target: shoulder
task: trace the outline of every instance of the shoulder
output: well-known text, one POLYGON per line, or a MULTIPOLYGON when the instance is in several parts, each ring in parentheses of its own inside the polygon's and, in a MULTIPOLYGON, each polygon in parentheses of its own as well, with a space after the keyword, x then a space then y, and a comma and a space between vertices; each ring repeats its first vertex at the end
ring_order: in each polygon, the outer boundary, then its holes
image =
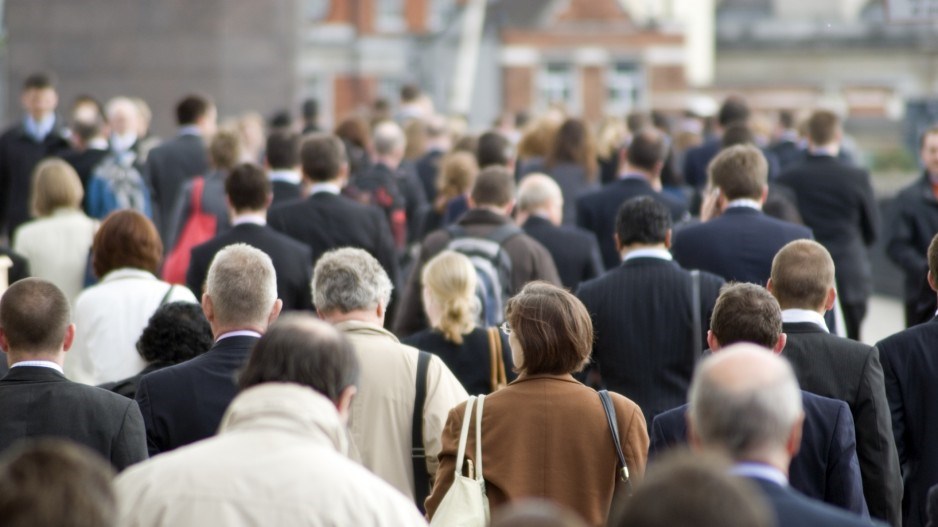
POLYGON ((938 320, 933 320, 901 331, 882 340, 875 345, 879 351, 881 358, 892 356, 926 353, 930 351, 930 344, 938 340, 938 320))

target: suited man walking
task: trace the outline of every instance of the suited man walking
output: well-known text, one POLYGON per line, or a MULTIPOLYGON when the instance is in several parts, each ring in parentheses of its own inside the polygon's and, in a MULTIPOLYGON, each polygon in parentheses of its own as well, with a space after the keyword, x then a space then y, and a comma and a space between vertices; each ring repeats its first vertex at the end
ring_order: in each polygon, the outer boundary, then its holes
POLYGON ((148 449, 153 456, 214 435, 226 409, 237 393, 235 374, 246 362, 255 343, 280 313, 282 303, 277 297, 275 270, 270 258, 260 250, 243 244, 225 247, 216 255, 208 272, 202 306, 215 338, 215 343, 207 352, 191 360, 147 374, 141 378, 136 396, 146 423, 148 449))
POLYGON ((0 347, 7 353, 10 370, 0 381, 0 452, 22 439, 52 436, 65 438, 87 446, 109 460, 116 469, 120 470, 147 457, 143 418, 135 402, 109 391, 69 381, 64 375, 62 365, 75 335, 75 325, 71 323, 69 302, 64 293, 51 283, 40 279, 28 278, 14 283, 3 294, 0 304, 0 347))
POLYGON ((272 187, 273 196, 272 205, 277 205, 302 197, 302 176, 299 169, 299 153, 300 137, 295 133, 282 130, 278 130, 271 133, 267 138, 265 152, 266 165, 268 170, 268 174, 272 187))
POLYGON ((799 240, 786 244, 775 257, 767 289, 777 298, 782 309, 783 328, 788 338, 783 354, 791 363, 802 389, 816 394, 845 401, 849 405, 856 425, 858 454, 866 499, 872 516, 899 526, 901 519, 902 483, 886 394, 883 370, 877 349, 861 343, 829 334, 822 314, 833 307, 836 297, 834 286, 835 267, 830 255, 819 243, 808 240, 799 240))

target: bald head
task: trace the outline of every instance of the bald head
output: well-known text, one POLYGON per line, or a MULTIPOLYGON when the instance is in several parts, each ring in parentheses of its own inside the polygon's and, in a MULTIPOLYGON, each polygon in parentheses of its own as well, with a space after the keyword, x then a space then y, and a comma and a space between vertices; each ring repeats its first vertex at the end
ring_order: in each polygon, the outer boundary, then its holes
POLYGON ((389 156, 395 158, 402 157, 406 146, 406 137, 403 131, 399 125, 392 121, 384 121, 377 124, 373 131, 373 144, 376 155, 380 157, 389 156))
POLYGON ((833 260, 827 250, 820 244, 811 240, 796 240, 785 245, 776 255, 773 260, 768 288, 777 299, 782 309, 805 309, 823 312, 833 307, 835 271, 833 260))
POLYGON ((521 213, 526 215, 539 214, 544 215, 554 223, 559 225, 562 221, 562 213, 563 199, 561 190, 557 183, 549 176, 539 173, 535 173, 525 177, 521 182, 518 191, 518 206, 521 213))

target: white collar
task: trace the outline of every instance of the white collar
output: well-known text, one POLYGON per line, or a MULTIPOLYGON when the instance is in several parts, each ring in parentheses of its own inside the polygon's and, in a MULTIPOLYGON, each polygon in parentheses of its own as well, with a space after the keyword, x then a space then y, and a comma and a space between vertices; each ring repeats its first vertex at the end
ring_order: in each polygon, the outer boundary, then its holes
POLYGON ((111 134, 110 143, 112 150, 119 152, 124 152, 131 149, 137 141, 138 138, 136 133, 130 132, 124 134, 111 134))
POLYGON ((301 176, 298 171, 286 169, 281 169, 273 170, 273 169, 268 172, 269 179, 273 182, 278 181, 298 185, 301 183, 301 176))
POLYGON ((820 156, 837 157, 838 151, 836 147, 809 147, 809 154, 816 156, 820 156))
POLYGON ((762 205, 758 201, 748 198, 741 198, 730 201, 726 204, 726 209, 733 208, 749 208, 757 210, 762 210, 762 205))
POLYGON ((818 326, 825 331, 830 333, 823 316, 815 311, 802 309, 787 309, 782 311, 782 317, 783 323, 812 323, 818 326))
POLYGON ((312 184, 309 189, 309 195, 323 192, 332 194, 337 195, 341 193, 341 188, 337 185, 333 183, 327 182, 321 182, 312 184))
POLYGON ((158 280, 153 274, 148 271, 140 269, 126 267, 114 270, 106 274, 100 281, 100 283, 110 282, 117 280, 133 278, 137 279, 154 280, 158 280))
POLYGON ((224 339, 235 337, 244 336, 249 336, 257 338, 261 338, 261 334, 255 331, 251 330, 234 330, 222 334, 218 336, 215 340, 216 343, 224 339))
POLYGON ((20 361, 11 365, 10 368, 19 367, 40 367, 53 369, 64 375, 64 371, 60 365, 54 362, 45 360, 27 360, 23 361, 20 361))
POLYGON ((669 261, 673 261, 673 257, 667 249, 653 248, 644 248, 640 249, 635 249, 628 252, 622 260, 624 262, 636 258, 655 258, 669 261))
POLYGON ((730 473, 734 475, 765 480, 772 482, 784 487, 789 485, 788 479, 783 472, 774 467, 763 463, 749 462, 741 462, 736 464, 730 469, 730 473))
POLYGON ((648 178, 646 175, 634 172, 626 172, 619 175, 618 179, 621 180, 631 179, 635 179, 642 180, 647 182, 648 178))
POLYGON ((231 225, 236 226, 244 224, 249 224, 260 225, 262 226, 267 224, 265 215, 261 214, 242 214, 237 216, 232 220, 231 225))

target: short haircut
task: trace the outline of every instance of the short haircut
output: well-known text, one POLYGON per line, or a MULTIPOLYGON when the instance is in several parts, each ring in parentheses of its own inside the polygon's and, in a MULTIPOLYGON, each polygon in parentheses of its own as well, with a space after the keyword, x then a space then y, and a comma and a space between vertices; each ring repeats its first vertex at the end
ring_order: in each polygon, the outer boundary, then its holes
POLYGON ((119 96, 111 99, 106 103, 105 108, 106 116, 109 122, 117 112, 118 113, 122 110, 129 110, 136 119, 141 119, 140 110, 139 106, 131 99, 127 97, 119 96))
POLYGON ((938 125, 933 125, 922 132, 919 138, 919 148, 922 149, 925 147, 925 143, 928 137, 934 135, 938 135, 938 125))
POLYGON ((209 145, 209 156, 214 167, 221 170, 229 171, 240 161, 242 147, 239 135, 235 130, 223 130, 218 131, 212 138, 209 145))
POLYGON ((40 72, 39 72, 28 75, 22 84, 22 91, 50 89, 55 89, 55 84, 53 76, 51 74, 40 72))
POLYGON ((826 110, 815 110, 810 116, 807 122, 807 136, 812 143, 817 146, 826 145, 835 142, 840 129, 840 120, 836 113, 826 110))
POLYGON ((68 163, 58 158, 47 158, 38 164, 33 171, 32 181, 31 204, 33 213, 38 217, 50 216, 54 211, 61 208, 76 209, 80 208, 84 193, 80 178, 72 166, 68 163))
POLYGON ((403 85, 400 90, 400 97, 401 101, 406 103, 415 101, 419 98, 421 94, 421 90, 417 85, 410 83, 403 85))
POLYGON ((754 133, 746 123, 735 123, 730 125, 725 129, 721 139, 721 148, 724 149, 736 145, 755 144, 756 140, 754 133))
POLYGON ((220 324, 229 326, 246 325, 259 325, 266 328, 268 319, 277 299, 276 274, 270 257, 260 250, 245 244, 234 244, 226 247, 217 253, 213 259, 208 271, 206 281, 206 293, 211 299, 216 319, 220 324))
POLYGON ((471 191, 471 197, 476 206, 488 206, 505 207, 514 199, 515 188, 514 176, 504 166, 490 166, 480 172, 471 191))
POLYGON ((294 169, 299 163, 299 152, 300 136, 295 133, 283 130, 279 130, 271 133, 268 137, 266 143, 265 155, 268 164, 273 170, 290 169, 294 169))
POLYGON ((695 371, 688 394, 689 406, 688 413, 691 425, 704 446, 722 448, 735 460, 751 459, 767 449, 784 448, 794 426, 803 413, 801 391, 791 366, 787 360, 763 348, 750 344, 735 344, 702 360, 695 371))
POLYGON ((5 527, 113 527, 117 520, 117 502, 112 482, 114 470, 97 452, 74 442, 57 438, 43 438, 23 441, 6 451, 0 461, 0 517, 5 527))
POLYGON ((648 112, 640 111, 632 111, 626 117, 626 125, 630 133, 636 133, 644 128, 653 126, 651 116, 648 112))
POLYGON ((404 132, 398 124, 392 121, 382 121, 375 126, 372 135, 373 146, 374 150, 377 155, 389 155, 404 150, 407 142, 404 132))
POLYGON ((171 302, 162 305, 153 313, 136 344, 136 348, 140 356, 148 363, 176 364, 193 358, 207 351, 213 344, 214 340, 212 330, 199 304, 188 302, 171 302))
POLYGON ((782 320, 781 309, 776 299, 762 286, 749 283, 730 283, 723 286, 714 306, 711 318, 710 329, 721 345, 726 346, 741 342, 748 342, 772 349, 776 344, 782 331, 782 320))
POLYGON ((553 178, 544 174, 537 173, 533 173, 524 177, 519 186, 518 193, 518 207, 521 212, 531 213, 540 209, 545 206, 553 200, 563 201, 562 192, 559 186, 553 178))
POLYGON ((616 231, 621 245, 625 246, 637 243, 646 244, 655 244, 664 243, 667 233, 672 227, 672 221, 669 209, 663 204, 649 196, 642 196, 627 200, 619 209, 616 218, 616 231))
POLYGON ((750 115, 750 111, 747 102, 742 97, 736 96, 729 96, 723 103, 718 113, 718 122, 721 127, 725 128, 732 124, 744 122, 748 121, 750 115))
POLYGON ((314 182, 320 182, 329 181, 336 178, 347 161, 345 147, 339 138, 330 134, 318 133, 305 136, 300 147, 300 157, 303 173, 306 178, 314 182))
POLYGON ((62 346, 71 317, 69 301, 63 292, 51 282, 37 278, 25 278, 15 282, 0 296, 0 328, 5 334, 10 348, 16 352, 30 354, 57 352, 62 346))
POLYGON ((231 204, 235 211, 245 211, 249 210, 256 211, 267 209, 268 198, 272 191, 272 185, 264 170, 259 165, 252 163, 243 163, 234 167, 225 180, 225 191, 231 204))
POLYGON ((346 313, 363 309, 372 309, 380 305, 386 308, 390 300, 393 286, 386 272, 372 255, 362 249, 352 248, 342 248, 326 252, 316 263, 313 274, 312 287, 314 304, 321 313, 346 313))
POLYGON ((105 218, 94 237, 92 251, 93 269, 96 276, 102 278, 111 271, 121 268, 132 268, 146 270, 156 275, 163 253, 163 246, 156 228, 148 218, 137 211, 126 209, 113 212, 105 218))
POLYGON ((211 101, 207 98, 200 95, 193 94, 185 97, 177 103, 176 110, 176 116, 178 125, 182 126, 194 124, 207 113, 212 105, 211 101))
POLYGON ((328 323, 318 320, 309 314, 291 313, 282 317, 263 335, 254 348, 245 368, 239 377, 239 384, 242 389, 265 383, 293 383, 309 387, 337 403, 343 390, 358 383, 359 365, 352 345, 348 338, 328 323))
POLYGON ((319 110, 319 105, 317 100, 313 98, 309 98, 304 100, 301 106, 301 110, 303 118, 309 120, 314 120, 318 116, 319 110))
POLYGON ((830 288, 835 285, 835 270, 834 263, 828 251, 820 244, 812 240, 803 239, 790 242, 780 249, 773 259, 771 270, 772 292, 783 309, 798 308, 814 310, 824 305, 830 288))
POLYGON ((593 325, 589 314, 582 302, 569 292, 546 282, 534 281, 525 285, 521 292, 509 300, 506 307, 506 318, 524 353, 523 365, 518 369, 529 375, 546 374, 566 374, 580 371, 588 362, 593 343, 593 325))
POLYGON ((938 280, 938 233, 936 236, 932 238, 927 250, 927 259, 929 271, 932 275, 934 279, 938 280))
POLYGON ((470 333, 475 327, 481 307, 476 291, 478 281, 475 267, 467 256, 451 250, 445 250, 428 260, 421 273, 421 283, 430 296, 441 309, 441 317, 438 328, 446 340, 459 345, 463 343, 463 335, 470 333))
POLYGON ((503 134, 493 131, 488 131, 479 136, 476 148, 476 156, 479 167, 483 169, 490 166, 506 166, 512 161, 512 149, 511 142, 503 134))
POLYGON ((780 126, 785 129, 790 129, 794 128, 796 123, 795 118, 794 112, 790 110, 781 110, 778 115, 778 121, 780 126))
POLYGON ((632 140, 626 148, 626 159, 630 165, 640 169, 650 171, 655 169, 658 163, 663 163, 667 156, 669 146, 665 135, 655 128, 647 127, 634 134, 632 140))
POLYGON ((768 164, 764 155, 760 149, 751 144, 741 144, 726 148, 717 154, 708 166, 708 170, 711 186, 720 189, 723 195, 729 200, 745 198, 760 200, 768 184, 768 164))

